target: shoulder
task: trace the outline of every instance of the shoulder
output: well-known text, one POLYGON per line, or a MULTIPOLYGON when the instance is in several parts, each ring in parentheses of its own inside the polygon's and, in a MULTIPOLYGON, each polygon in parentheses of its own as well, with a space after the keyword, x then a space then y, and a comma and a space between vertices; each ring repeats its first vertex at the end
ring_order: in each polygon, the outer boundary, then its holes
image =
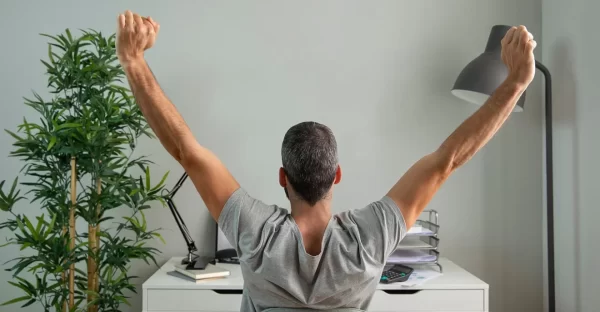
POLYGON ((276 205, 266 203, 254 197, 244 188, 240 187, 232 193, 226 202, 219 217, 219 224, 226 222, 224 221, 234 219, 240 221, 252 223, 256 222, 273 221, 287 217, 287 210, 276 205))
POLYGON ((383 220, 387 219, 394 222, 404 223, 404 219, 400 210, 396 203, 388 196, 385 196, 380 199, 372 202, 362 207, 348 210, 337 214, 336 215, 341 222, 346 224, 367 225, 370 223, 375 223, 379 224, 383 220))
POLYGON ((354 238, 365 252, 379 262, 383 263, 388 255, 395 250, 399 242, 403 239, 406 234, 406 227, 404 219, 399 208, 391 198, 385 196, 379 200, 370 203, 363 207, 346 211, 337 215, 340 224, 351 232, 354 238))

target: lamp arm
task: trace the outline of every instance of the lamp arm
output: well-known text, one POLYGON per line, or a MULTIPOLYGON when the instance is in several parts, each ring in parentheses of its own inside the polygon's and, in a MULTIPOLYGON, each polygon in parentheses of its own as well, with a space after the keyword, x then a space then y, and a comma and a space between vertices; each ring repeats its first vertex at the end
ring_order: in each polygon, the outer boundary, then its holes
POLYGON ((547 202, 546 206, 547 222, 547 227, 548 279, 548 312, 555 312, 555 279, 554 268, 555 264, 554 257, 554 212, 553 179, 553 155, 552 122, 552 81, 550 72, 547 67, 537 61, 535 65, 543 74, 545 79, 545 123, 546 165, 546 197, 547 202))
POLYGON ((171 198, 167 198, 166 201, 178 226, 185 240, 188 247, 188 251, 191 253, 197 251, 197 249, 193 240, 186 225, 178 211, 174 203, 171 198))
POLYGON ((188 258, 190 258, 193 252, 197 251, 197 248, 184 221, 176 207, 173 198, 176 193, 183 184, 188 176, 185 172, 178 181, 171 192, 167 193, 169 194, 163 197, 167 203, 172 214, 186 242, 188 250, 188 258))

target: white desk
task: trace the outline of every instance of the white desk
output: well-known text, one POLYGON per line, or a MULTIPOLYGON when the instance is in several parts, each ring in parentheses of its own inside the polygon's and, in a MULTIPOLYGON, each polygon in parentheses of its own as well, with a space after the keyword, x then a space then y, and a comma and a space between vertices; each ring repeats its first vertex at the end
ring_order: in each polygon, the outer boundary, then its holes
MULTIPOLYGON (((468 272, 447 259, 441 257, 440 262, 445 270, 443 275, 419 286, 401 288, 393 284, 380 284, 370 304, 369 311, 382 312, 400 311, 405 312, 429 311, 434 312, 448 312, 452 311, 469 312, 488 312, 488 285, 468 272)), ((239 311, 241 306, 242 292, 244 282, 239 265, 227 264, 217 264, 223 268, 231 271, 231 275, 226 278, 203 281, 198 283, 188 281, 166 274, 173 269, 173 264, 181 261, 182 257, 175 257, 168 261, 143 284, 143 312, 155 311, 168 312, 199 311, 239 311)))

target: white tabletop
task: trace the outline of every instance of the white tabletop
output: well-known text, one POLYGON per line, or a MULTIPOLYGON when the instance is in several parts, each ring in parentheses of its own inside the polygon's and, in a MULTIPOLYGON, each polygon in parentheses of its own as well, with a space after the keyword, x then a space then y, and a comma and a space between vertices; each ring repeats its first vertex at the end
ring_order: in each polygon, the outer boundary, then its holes
MULTIPOLYGON (((194 283, 168 274, 166 273, 174 270, 174 263, 179 263, 183 257, 174 257, 168 261, 143 284, 143 289, 242 289, 244 283, 240 266, 236 264, 232 264, 218 263, 217 265, 222 268, 230 271, 230 275, 226 278, 214 279, 207 280, 194 283)), ((379 284, 378 289, 484 289, 488 289, 488 284, 473 275, 452 262, 445 258, 440 258, 440 263, 443 267, 443 275, 436 278, 421 285, 413 287, 403 287, 393 284, 379 284)), ((431 270, 438 270, 437 266, 432 266, 431 270)))

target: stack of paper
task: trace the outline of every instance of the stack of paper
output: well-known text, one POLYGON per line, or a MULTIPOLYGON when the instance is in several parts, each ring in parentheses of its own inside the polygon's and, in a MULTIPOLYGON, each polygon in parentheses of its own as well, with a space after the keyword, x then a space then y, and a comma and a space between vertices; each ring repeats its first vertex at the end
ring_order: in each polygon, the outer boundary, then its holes
POLYGON ((179 277, 184 276, 188 279, 194 281, 199 281, 207 279, 221 278, 226 277, 230 275, 230 271, 221 268, 215 265, 208 263, 204 269, 200 270, 191 269, 187 269, 187 265, 183 264, 178 264, 174 265, 174 269, 173 273, 178 273, 176 274, 170 274, 170 275, 179 277))
POLYGON ((432 235, 434 234, 434 232, 422 226, 416 225, 412 227, 411 227, 407 233, 407 235, 417 235, 421 236, 432 235))
POLYGON ((411 263, 430 262, 436 260, 436 256, 431 254, 426 251, 420 250, 408 250, 398 249, 393 254, 388 257, 387 263, 394 264, 407 263, 411 263))
POLYGON ((399 244, 397 249, 431 249, 433 246, 422 240, 418 238, 412 237, 405 237, 399 244))

